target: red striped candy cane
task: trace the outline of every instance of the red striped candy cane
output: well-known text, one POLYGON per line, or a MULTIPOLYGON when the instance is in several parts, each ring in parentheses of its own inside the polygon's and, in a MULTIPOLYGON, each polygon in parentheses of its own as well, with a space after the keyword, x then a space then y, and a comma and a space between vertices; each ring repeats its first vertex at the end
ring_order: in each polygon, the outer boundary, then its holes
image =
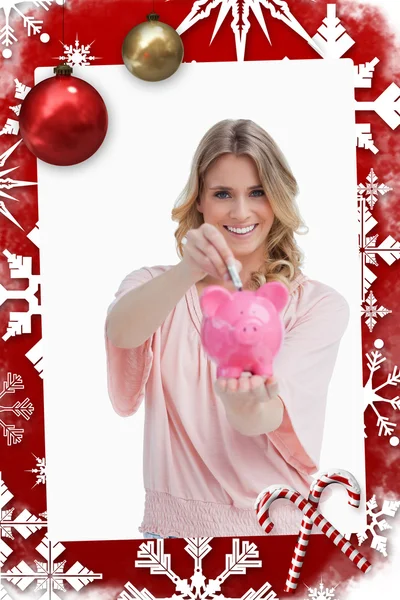
POLYGON ((362 572, 366 573, 370 570, 372 565, 341 535, 321 514, 297 491, 287 486, 279 485, 274 485, 263 490, 257 498, 255 505, 258 520, 261 527, 268 533, 273 529, 274 525, 269 516, 269 508, 272 503, 279 498, 284 498, 289 500, 293 503, 339 548, 362 572))
MULTIPOLYGON (((354 507, 359 507, 361 490, 356 480, 350 472, 342 470, 331 470, 322 474, 311 483, 308 499, 316 508, 318 506, 322 492, 327 486, 333 483, 339 483, 345 486, 349 497, 348 504, 354 507)), ((298 582, 306 553, 313 525, 312 520, 304 514, 298 538, 295 548, 285 586, 284 591, 288 593, 293 592, 297 587, 298 582)))

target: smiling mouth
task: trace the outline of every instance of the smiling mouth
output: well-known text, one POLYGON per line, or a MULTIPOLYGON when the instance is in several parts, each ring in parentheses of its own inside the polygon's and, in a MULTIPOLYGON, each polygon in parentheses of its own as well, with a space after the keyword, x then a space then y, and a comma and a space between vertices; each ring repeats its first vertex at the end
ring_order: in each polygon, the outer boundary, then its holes
POLYGON ((223 227, 232 234, 236 236, 240 236, 243 237, 251 234, 255 229, 258 225, 258 223, 254 224, 247 227, 240 228, 232 227, 224 225, 223 227))

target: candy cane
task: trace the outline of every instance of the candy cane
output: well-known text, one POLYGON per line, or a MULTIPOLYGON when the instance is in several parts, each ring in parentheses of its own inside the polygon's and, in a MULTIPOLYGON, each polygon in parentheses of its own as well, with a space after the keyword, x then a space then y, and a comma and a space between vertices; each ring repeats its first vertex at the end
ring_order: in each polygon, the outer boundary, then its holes
MULTIPOLYGON (((327 486, 333 483, 339 483, 345 486, 349 497, 348 504, 354 507, 359 507, 361 490, 357 482, 351 473, 343 470, 331 470, 322 474, 315 480, 311 483, 308 499, 311 502, 317 507, 319 503, 322 492, 327 486)), ((312 519, 304 515, 300 528, 298 539, 295 548, 285 586, 284 591, 288 593, 293 592, 297 587, 298 582, 306 553, 313 525, 312 519)))
POLYGON ((280 485, 278 486, 270 486, 260 493, 255 503, 255 507, 260 525, 268 533, 275 527, 269 516, 269 508, 272 503, 279 498, 289 499, 293 503, 333 542, 362 572, 366 573, 370 570, 372 565, 346 540, 342 534, 338 531, 297 491, 287 486, 280 485))

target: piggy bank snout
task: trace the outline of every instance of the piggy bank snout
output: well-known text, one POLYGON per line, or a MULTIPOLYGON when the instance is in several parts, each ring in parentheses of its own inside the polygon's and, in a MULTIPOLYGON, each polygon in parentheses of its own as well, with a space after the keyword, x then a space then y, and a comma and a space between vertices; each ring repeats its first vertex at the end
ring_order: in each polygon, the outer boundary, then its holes
POLYGON ((265 324, 258 319, 246 319, 239 321, 236 325, 235 330, 235 334, 237 339, 239 343, 247 345, 252 344, 260 338, 265 327, 265 324))

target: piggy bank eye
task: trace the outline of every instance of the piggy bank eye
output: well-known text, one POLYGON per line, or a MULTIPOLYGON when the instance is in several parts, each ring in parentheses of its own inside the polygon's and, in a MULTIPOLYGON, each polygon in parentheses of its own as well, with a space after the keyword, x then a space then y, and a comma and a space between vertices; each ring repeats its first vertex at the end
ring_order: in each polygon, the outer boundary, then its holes
POLYGON ((243 314, 243 311, 240 311, 240 314, 243 314))

